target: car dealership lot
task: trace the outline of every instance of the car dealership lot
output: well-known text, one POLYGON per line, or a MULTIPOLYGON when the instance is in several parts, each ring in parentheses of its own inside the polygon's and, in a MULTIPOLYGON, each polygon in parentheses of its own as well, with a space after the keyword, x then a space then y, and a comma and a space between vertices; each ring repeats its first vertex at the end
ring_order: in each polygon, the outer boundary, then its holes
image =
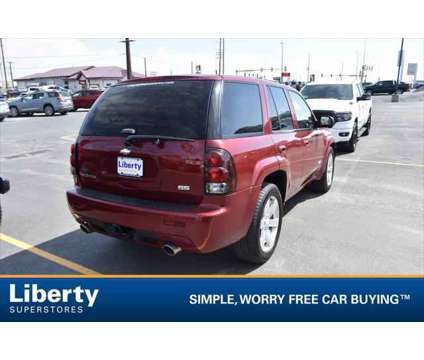
POLYGON ((1 232, 6 235, 0 239, 0 273, 85 273, 96 272, 104 274, 243 274, 247 273, 272 274, 424 274, 423 214, 424 192, 423 176, 424 168, 423 128, 424 110, 423 96, 415 94, 403 94, 400 103, 391 103, 389 96, 374 96, 373 121, 370 136, 361 138, 355 154, 339 154, 336 163, 334 184, 329 193, 319 196, 305 189, 287 203, 280 242, 272 258, 261 267, 247 265, 237 260, 228 249, 206 255, 184 253, 172 258, 163 254, 161 250, 96 234, 86 235, 79 230, 67 207, 65 192, 73 184, 69 169, 69 149, 86 112, 80 111, 63 116, 46 117, 42 115, 22 118, 7 118, 0 126, 0 175, 11 180, 11 191, 1 198, 4 214, 1 232), (32 244, 37 247, 24 250, 32 244))

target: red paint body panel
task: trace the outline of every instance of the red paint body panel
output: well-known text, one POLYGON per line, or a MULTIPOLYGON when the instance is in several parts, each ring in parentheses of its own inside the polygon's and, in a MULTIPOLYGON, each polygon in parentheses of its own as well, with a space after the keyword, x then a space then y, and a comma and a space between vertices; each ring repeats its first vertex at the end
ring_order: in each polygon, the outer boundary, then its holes
MULTIPOLYGON (((198 252, 210 252, 235 243, 246 235, 250 226, 258 195, 265 178, 276 172, 284 172, 287 179, 285 200, 289 199, 310 182, 320 177, 324 170, 324 164, 333 140, 329 132, 324 129, 299 129, 291 101, 287 96, 293 115, 294 130, 272 132, 268 114, 265 85, 277 83, 243 77, 190 75, 157 77, 132 80, 125 83, 135 83, 190 79, 226 80, 259 84, 260 89, 264 131, 262 135, 230 138, 187 141, 162 141, 160 146, 142 138, 133 149, 132 156, 144 159, 146 172, 142 179, 117 176, 116 160, 124 144, 124 137, 79 137, 77 159, 79 175, 76 188, 67 192, 69 206, 77 221, 84 223, 92 220, 147 232, 157 240, 157 246, 169 240, 186 250, 198 252), (225 195, 210 195, 205 193, 205 152, 211 148, 225 149, 231 156, 236 178, 234 191, 225 195), (104 200, 85 194, 78 190, 85 188, 142 201, 148 200, 168 205, 162 209, 146 205, 104 200), (177 185, 189 185, 190 190, 186 192, 177 191, 177 185)), ((114 235, 102 228, 96 228, 98 231, 114 235)))
POLYGON ((84 95, 78 96, 73 96, 72 98, 74 106, 75 109, 82 108, 89 109, 94 103, 97 99, 102 93, 102 91, 98 90, 84 90, 84 95))

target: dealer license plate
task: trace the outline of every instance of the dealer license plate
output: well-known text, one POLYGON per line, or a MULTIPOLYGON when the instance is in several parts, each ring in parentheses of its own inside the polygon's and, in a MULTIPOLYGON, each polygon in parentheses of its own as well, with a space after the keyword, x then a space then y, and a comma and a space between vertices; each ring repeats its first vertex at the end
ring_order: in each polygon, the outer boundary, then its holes
POLYGON ((117 172, 119 175, 137 177, 142 177, 143 175, 143 160, 138 158, 124 157, 118 157, 117 160, 117 172))

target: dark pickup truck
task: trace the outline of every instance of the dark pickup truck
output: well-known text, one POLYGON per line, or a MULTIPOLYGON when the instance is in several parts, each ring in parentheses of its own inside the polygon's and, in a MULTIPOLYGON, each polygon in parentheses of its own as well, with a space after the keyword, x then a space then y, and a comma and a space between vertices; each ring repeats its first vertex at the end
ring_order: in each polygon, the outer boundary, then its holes
POLYGON ((398 85, 396 81, 392 80, 386 80, 384 81, 380 81, 374 84, 370 85, 364 87, 364 91, 368 94, 370 95, 377 94, 381 94, 385 93, 390 94, 399 93, 401 94, 405 92, 410 90, 410 88, 409 84, 402 82, 401 81, 398 85))

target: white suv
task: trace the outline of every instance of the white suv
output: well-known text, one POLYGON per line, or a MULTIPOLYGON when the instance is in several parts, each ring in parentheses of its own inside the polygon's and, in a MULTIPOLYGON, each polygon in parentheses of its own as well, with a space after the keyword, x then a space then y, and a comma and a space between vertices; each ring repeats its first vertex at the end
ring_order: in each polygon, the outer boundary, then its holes
POLYGON ((317 117, 326 116, 334 117, 335 123, 330 130, 335 140, 345 151, 354 152, 358 139, 361 135, 368 136, 371 126, 372 101, 370 96, 364 93, 363 89, 361 84, 356 82, 334 81, 309 83, 300 91, 317 117))

